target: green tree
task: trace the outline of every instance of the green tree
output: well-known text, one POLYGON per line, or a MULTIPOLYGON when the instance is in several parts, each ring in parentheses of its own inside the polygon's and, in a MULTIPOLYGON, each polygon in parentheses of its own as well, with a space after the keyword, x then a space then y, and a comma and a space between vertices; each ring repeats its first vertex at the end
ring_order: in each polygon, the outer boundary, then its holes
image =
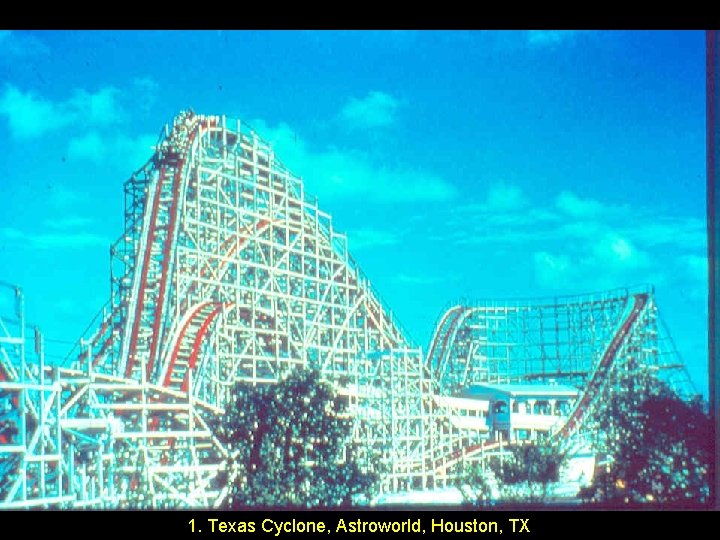
POLYGON ((469 504, 481 506, 490 504, 492 501, 492 492, 491 473, 479 462, 473 462, 469 463, 461 462, 457 465, 458 469, 454 484, 456 488, 460 491, 464 501, 469 504))
POLYGON ((559 472, 565 456, 551 446, 543 444, 529 444, 510 448, 508 454, 488 458, 487 467, 483 468, 479 462, 463 467, 456 483, 466 501, 475 504, 486 504, 492 500, 492 485, 496 486, 499 499, 506 502, 519 501, 540 502, 547 497, 550 484, 559 480, 559 472))
POLYGON ((610 504, 653 504, 667 506, 703 505, 709 500, 709 469, 712 457, 713 430, 710 418, 703 410, 701 402, 684 402, 663 383, 648 373, 632 376, 627 376, 621 383, 625 391, 616 392, 614 397, 600 412, 599 432, 606 436, 603 442, 610 461, 607 469, 600 472, 585 496, 610 504))
POLYGON ((510 457, 492 461, 490 465, 501 488, 501 495, 505 498, 512 498, 534 502, 538 502, 547 498, 549 484, 558 481, 560 468, 564 458, 554 447, 542 444, 529 444, 511 448, 510 457))
POLYGON ((238 384, 235 389, 235 398, 215 425, 214 430, 217 436, 231 450, 228 465, 230 486, 228 504, 233 507, 311 507, 350 504, 352 496, 367 491, 375 479, 362 471, 344 455, 351 436, 352 422, 347 415, 347 402, 337 396, 329 383, 321 381, 317 373, 310 371, 295 371, 276 384, 259 386, 238 384))

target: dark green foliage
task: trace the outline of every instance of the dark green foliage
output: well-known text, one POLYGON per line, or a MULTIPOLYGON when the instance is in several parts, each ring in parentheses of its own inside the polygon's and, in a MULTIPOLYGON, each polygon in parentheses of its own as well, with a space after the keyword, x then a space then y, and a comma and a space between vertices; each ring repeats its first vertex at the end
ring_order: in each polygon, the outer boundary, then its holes
POLYGON ((514 488, 516 492, 524 494, 523 498, 535 501, 546 497, 549 484, 558 481, 560 468, 565 457, 550 446, 536 444, 530 444, 512 448, 510 457, 492 461, 490 465, 499 485, 514 488))
POLYGON ((343 461, 345 447, 351 435, 352 423, 345 415, 347 406, 345 401, 337 397, 329 384, 321 381, 316 373, 309 371, 296 371, 277 384, 261 386, 237 385, 234 401, 215 425, 215 434, 232 450, 229 464, 231 486, 228 504, 232 506, 269 507, 311 507, 349 504, 352 495, 367 490, 373 479, 362 473, 354 463, 343 461))
POLYGON ((455 482, 455 486, 460 492, 465 502, 474 505, 488 505, 492 499, 492 489, 488 480, 488 476, 486 472, 479 463, 466 464, 460 463, 461 468, 455 482))
POLYGON ((704 413, 700 402, 684 402, 661 382, 649 375, 632 380, 631 392, 621 393, 606 407, 601 426, 607 434, 606 447, 612 463, 598 474, 592 487, 584 496, 608 503, 632 504, 643 503, 666 505, 704 504, 709 498, 708 472, 712 457, 713 432, 710 417, 704 413))
POLYGON ((530 444, 512 448, 510 458, 502 461, 493 462, 492 468, 499 480, 505 484, 512 485, 523 483, 548 483, 558 480, 559 468, 563 457, 556 453, 549 447, 530 444))
POLYGON ((480 464, 467 465, 456 483, 466 501, 476 504, 484 504, 490 501, 492 492, 491 483, 496 483, 499 497, 503 501, 542 501, 547 495, 549 485, 559 480, 560 469, 565 457, 551 446, 540 444, 526 444, 526 445, 511 447, 509 453, 500 457, 491 458, 488 462, 488 471, 483 471, 480 464))

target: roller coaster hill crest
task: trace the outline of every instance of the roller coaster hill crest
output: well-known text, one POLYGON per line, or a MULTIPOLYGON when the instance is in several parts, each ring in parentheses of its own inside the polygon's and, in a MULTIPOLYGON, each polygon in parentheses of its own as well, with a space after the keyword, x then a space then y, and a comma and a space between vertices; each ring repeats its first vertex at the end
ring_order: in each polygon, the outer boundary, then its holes
POLYGON ((303 183, 276 158, 271 147, 244 123, 184 111, 163 131, 152 158, 124 184, 125 230, 111 248, 111 297, 62 365, 45 365, 41 335, 26 335, 22 290, 3 283, 0 289, 13 307, 0 314, 0 508, 65 507, 113 508, 131 505, 130 493, 146 493, 142 505, 153 507, 214 507, 226 500, 229 487, 223 481, 229 450, 214 436, 211 425, 231 398, 235 383, 272 384, 291 370, 316 369, 347 398, 353 420, 353 459, 365 470, 384 470, 376 491, 385 494, 438 490, 454 484, 457 464, 485 458, 518 441, 544 438, 568 448, 583 448, 584 435, 599 402, 614 392, 612 373, 644 365, 656 369, 682 395, 693 392, 685 371, 660 320, 651 289, 618 290, 582 296, 529 301, 493 301, 454 306, 441 316, 426 356, 415 347, 348 252, 346 238, 304 190, 303 183))

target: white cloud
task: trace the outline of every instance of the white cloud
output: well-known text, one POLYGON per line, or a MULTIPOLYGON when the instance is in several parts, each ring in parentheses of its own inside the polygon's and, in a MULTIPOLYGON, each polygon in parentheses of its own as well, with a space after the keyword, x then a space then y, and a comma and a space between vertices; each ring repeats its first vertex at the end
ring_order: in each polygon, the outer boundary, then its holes
POLYGON ((139 169, 151 157, 156 140, 156 136, 148 134, 133 137, 122 134, 113 134, 104 136, 94 131, 83 135, 71 138, 68 144, 68 158, 72 160, 86 160, 98 163, 109 163, 134 170, 139 169))
POLYGON ((628 227, 629 231, 637 242, 650 246, 662 246, 677 245, 693 251, 704 251, 707 246, 707 225, 704 219, 657 215, 657 214, 645 218, 641 227, 628 227))
POLYGON ((615 268, 624 270, 640 268, 648 265, 649 258, 647 254, 639 249, 629 240, 615 233, 610 232, 598 239, 593 245, 592 256, 590 260, 591 264, 598 264, 597 271, 603 271, 608 268, 615 268))
POLYGON ((486 202, 464 204, 452 208, 452 212, 440 218, 448 224, 446 231, 432 231, 437 240, 452 242, 457 245, 512 244, 531 243, 536 245, 562 243, 565 248, 577 251, 594 251, 599 257, 602 252, 606 260, 617 259, 639 264, 645 254, 658 248, 673 249, 677 252, 704 252, 706 248, 706 225, 703 219, 669 215, 643 206, 612 205, 590 198, 582 198, 568 191, 561 192, 550 206, 532 206, 518 186, 498 185, 491 186, 486 202))
POLYGON ((375 128, 384 127, 392 124, 395 120, 395 115, 399 105, 399 101, 395 98, 387 93, 376 91, 372 91, 365 97, 361 99, 355 98, 351 98, 343 108, 340 113, 340 117, 349 127, 368 128, 375 128))
POLYGON ((555 219, 555 214, 539 208, 527 208, 528 202, 525 194, 519 186, 502 182, 490 184, 485 199, 482 203, 466 203, 453 208, 453 216, 452 221, 459 224, 470 219, 481 221, 489 220, 496 224, 505 226, 526 223, 532 214, 532 220, 540 220, 555 219))
POLYGON ((103 158, 106 150, 106 145, 97 132, 91 132, 78 137, 74 137, 70 139, 68 147, 68 158, 72 160, 79 159, 87 159, 100 162, 103 158))
POLYGON ((395 245, 400 242, 400 235, 393 232, 376 229, 364 228, 366 229, 358 229, 347 232, 348 243, 349 247, 352 251, 356 251, 370 247, 379 247, 395 245))
POLYGON ((527 253, 536 283, 542 287, 557 290, 597 290, 642 283, 660 284, 679 279, 688 284, 692 267, 697 276, 706 271, 702 265, 706 248, 706 227, 703 219, 668 215, 659 210, 636 205, 608 204, 600 200, 580 197, 569 191, 564 191, 551 199, 553 203, 542 206, 533 205, 517 185, 492 184, 484 202, 459 205, 435 217, 434 222, 444 222, 446 226, 439 229, 429 224, 425 232, 427 240, 496 253, 510 246, 518 253, 527 253), (678 267, 675 261, 684 258, 683 268, 678 267))
POLYGON ((303 178, 308 192, 312 193, 325 200, 350 199, 387 203, 435 201, 453 199, 457 193, 455 186, 431 172, 420 169, 397 167, 391 167, 373 162, 370 156, 360 151, 342 150, 332 147, 327 147, 318 150, 312 149, 286 124, 282 123, 272 128, 260 119, 251 123, 260 135, 272 145, 279 159, 289 167, 294 173, 303 178))
POLYGON ((706 256, 688 255, 681 259, 684 264, 689 277, 699 283, 707 284, 709 278, 708 269, 708 259, 706 256))
POLYGON ((105 87, 94 93, 90 93, 83 89, 79 89, 75 90, 72 97, 65 106, 70 110, 74 118, 78 120, 83 124, 94 125, 107 125, 115 123, 122 119, 123 115, 120 109, 118 102, 119 91, 115 88, 111 87, 105 87))
POLYGON ((37 231, 29 231, 13 227, 0 227, 0 245, 7 244, 34 250, 69 249, 75 249, 95 247, 108 247, 111 243, 111 239, 94 232, 94 223, 92 219, 75 214, 68 213, 70 207, 77 207, 78 202, 85 199, 85 194, 67 189, 61 185, 54 185, 50 195, 49 200, 56 209, 54 216, 45 218, 42 222, 43 230, 37 231))
POLYGON ((0 99, 0 115, 4 115, 7 119, 11 133, 17 138, 30 138, 69 125, 72 121, 72 116, 52 102, 37 96, 30 92, 24 93, 12 85, 8 85, 0 99))
POLYGON ((544 251, 534 253, 533 258, 534 263, 536 280, 542 286, 552 289, 560 288, 567 286, 572 273, 572 267, 570 259, 564 255, 554 255, 544 251))
POLYGON ((615 238, 610 241, 610 250, 614 256, 616 256, 618 260, 625 261, 629 260, 633 258, 636 252, 632 246, 632 244, 626 240, 622 238, 615 238))
POLYGON ((62 184, 55 182, 49 185, 49 203, 57 210, 65 211, 71 208, 76 208, 87 201, 87 195, 83 192, 70 189, 62 184))
POLYGON ((562 191, 556 199, 556 206, 558 210, 572 217, 594 217, 600 215, 605 209, 604 205, 593 199, 583 199, 568 191, 562 191))
POLYGON ((3 59, 15 59, 19 57, 26 57, 47 54, 50 50, 41 40, 34 36, 29 34, 4 30, 0 30, 0 61, 3 59))
POLYGON ((456 281, 461 277, 455 273, 442 276, 436 276, 401 273, 396 276, 395 280, 400 283, 408 285, 418 285, 422 286, 435 285, 439 285, 453 281, 456 281))
POLYGON ((491 186, 488 193, 486 205, 489 210, 513 210, 523 207, 525 203, 524 195, 521 189, 517 186, 505 184, 496 184, 491 186))
POLYGON ((452 212, 440 219, 448 225, 443 231, 432 230, 429 235, 438 239, 449 241, 457 245, 477 245, 491 243, 502 243, 535 242, 551 240, 557 236, 557 229, 563 218, 553 209, 530 206, 523 190, 515 185, 503 183, 491 184, 484 202, 459 205, 452 208, 452 212))
POLYGON ((597 238, 591 238, 564 245, 560 253, 551 253, 547 251, 539 251, 535 253, 533 259, 536 283, 546 288, 560 290, 588 290, 619 287, 631 284, 637 284, 649 281, 657 282, 664 280, 657 271, 650 254, 637 248, 631 241, 614 232, 608 232, 597 238))
POLYGON ((114 124, 122 118, 122 113, 117 102, 118 91, 110 86, 93 93, 80 89, 75 90, 68 100, 55 102, 38 95, 31 91, 24 92, 9 83, 0 97, 0 116, 5 116, 12 135, 20 140, 39 136, 71 125, 83 127, 114 124))
POLYGON ((133 170, 136 170, 143 166, 152 156, 154 151, 154 147, 157 141, 157 135, 146 134, 135 136, 120 135, 114 139, 111 139, 110 147, 112 152, 111 156, 113 160, 122 165, 126 165, 133 170))
POLYGON ((122 169, 126 172, 138 169, 151 157, 158 136, 151 134, 131 135, 122 128, 130 114, 138 115, 138 111, 147 113, 155 101, 158 89, 157 83, 149 78, 134 79, 132 85, 123 91, 109 85, 93 92, 80 88, 75 89, 67 99, 54 101, 30 91, 25 92, 10 84, 6 85, 0 97, 0 117, 5 117, 12 136, 17 139, 28 139, 64 129, 71 133, 60 139, 67 142, 66 155, 68 159, 78 161, 89 161, 122 169))
POLYGON ((678 260, 679 266, 677 276, 682 289, 691 297, 698 300, 707 299, 708 295, 709 279, 709 266, 707 256, 695 255, 685 255, 678 260))
POLYGON ((90 247, 109 246, 111 242, 109 239, 103 236, 88 232, 58 233, 28 233, 12 227, 0 228, 0 239, 5 243, 9 244, 13 243, 26 245, 33 249, 42 250, 56 248, 62 248, 69 249, 90 247))
POLYGON ((527 41, 530 46, 541 47, 556 46, 564 42, 572 41, 579 33, 579 31, 569 30, 532 30, 527 32, 527 41))
POLYGON ((66 216, 68 217, 54 218, 48 218, 43 221, 43 225, 48 228, 56 230, 65 230, 79 228, 87 226, 94 222, 89 218, 78 216, 66 216))

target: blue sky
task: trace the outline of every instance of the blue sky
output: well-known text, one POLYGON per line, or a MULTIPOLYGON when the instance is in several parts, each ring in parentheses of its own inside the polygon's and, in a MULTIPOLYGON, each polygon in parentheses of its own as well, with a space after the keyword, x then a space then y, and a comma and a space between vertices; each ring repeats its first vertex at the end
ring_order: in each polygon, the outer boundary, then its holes
POLYGON ((51 354, 61 355, 109 297, 109 246, 122 232, 122 182, 148 158, 161 127, 183 108, 244 119, 275 145, 278 157, 306 181, 306 187, 334 217, 336 228, 348 232, 350 251, 417 343, 425 348, 442 309, 457 298, 532 297, 583 292, 653 282, 659 308, 698 388, 707 393, 707 270, 705 216, 705 133, 704 32, 571 32, 567 31, 443 32, 0 32, 0 262, 0 279, 20 284, 25 290, 29 322, 40 325, 51 340, 51 354))

